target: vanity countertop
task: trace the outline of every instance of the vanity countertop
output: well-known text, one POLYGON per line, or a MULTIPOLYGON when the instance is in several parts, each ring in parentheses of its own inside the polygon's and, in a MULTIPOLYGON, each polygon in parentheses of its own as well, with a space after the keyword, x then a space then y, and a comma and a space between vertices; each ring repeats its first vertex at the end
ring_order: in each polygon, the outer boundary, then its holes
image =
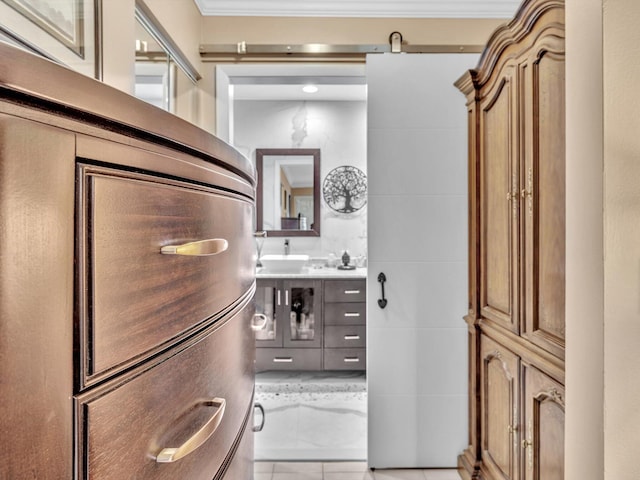
POLYGON ((270 272, 264 268, 258 268, 256 271, 256 279, 292 279, 299 278, 322 279, 366 279, 367 275, 367 268, 357 268, 354 270, 340 270, 336 268, 327 267, 319 268, 304 267, 300 272, 270 272))

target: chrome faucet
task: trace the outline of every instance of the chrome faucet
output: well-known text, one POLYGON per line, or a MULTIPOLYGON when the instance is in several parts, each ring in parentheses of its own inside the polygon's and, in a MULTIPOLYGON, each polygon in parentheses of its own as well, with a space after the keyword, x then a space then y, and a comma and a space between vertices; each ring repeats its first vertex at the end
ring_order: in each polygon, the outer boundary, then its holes
POLYGON ((289 239, 285 239, 284 242, 284 253, 285 255, 289 255, 290 251, 290 246, 289 239))

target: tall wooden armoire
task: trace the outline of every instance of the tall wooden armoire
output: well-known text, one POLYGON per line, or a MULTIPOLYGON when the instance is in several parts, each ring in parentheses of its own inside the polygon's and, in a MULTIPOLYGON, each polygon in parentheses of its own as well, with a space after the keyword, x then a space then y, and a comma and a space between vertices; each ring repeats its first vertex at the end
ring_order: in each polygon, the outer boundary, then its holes
POLYGON ((459 456, 459 471, 464 479, 501 480, 564 480, 565 238, 565 95, 564 0, 525 0, 511 22, 498 29, 489 40, 477 68, 464 74, 455 84, 467 97, 469 129, 469 312, 465 318, 469 327, 470 446, 459 456))

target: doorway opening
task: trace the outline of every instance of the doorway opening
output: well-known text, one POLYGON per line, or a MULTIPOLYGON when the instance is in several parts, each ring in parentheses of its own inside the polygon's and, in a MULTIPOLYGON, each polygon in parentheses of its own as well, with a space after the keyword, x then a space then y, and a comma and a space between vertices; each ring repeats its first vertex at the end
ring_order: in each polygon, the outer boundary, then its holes
MULTIPOLYGON (((299 230, 299 225, 287 235, 283 226, 259 239, 261 255, 283 254, 286 245, 291 254, 308 255, 307 275, 269 275, 268 269, 257 272, 256 309, 268 317, 268 328, 257 334, 256 400, 264 410, 264 427, 255 437, 255 459, 265 461, 366 461, 367 451, 366 328, 366 304, 367 212, 365 203, 349 213, 339 212, 329 206, 319 189, 320 218, 322 227, 318 235, 313 235, 313 229, 299 230), (332 310, 343 303, 331 301, 327 293, 341 277, 341 271, 349 282, 361 282, 362 297, 349 304, 345 325, 338 325, 332 310), (345 253, 350 257, 346 263, 355 270, 337 270, 345 253), (344 341, 356 346, 347 352, 344 341)), ((256 164, 256 151, 283 151, 318 150, 319 174, 316 180, 323 184, 331 172, 346 166, 367 174, 366 132, 367 98, 364 64, 250 64, 217 66, 217 133, 256 164)), ((267 185, 273 191, 265 194, 276 207, 277 216, 291 217, 298 210, 294 201, 304 189, 311 191, 313 187, 283 167, 279 176, 270 171, 267 185)), ((261 229, 272 228, 265 222, 261 229)))

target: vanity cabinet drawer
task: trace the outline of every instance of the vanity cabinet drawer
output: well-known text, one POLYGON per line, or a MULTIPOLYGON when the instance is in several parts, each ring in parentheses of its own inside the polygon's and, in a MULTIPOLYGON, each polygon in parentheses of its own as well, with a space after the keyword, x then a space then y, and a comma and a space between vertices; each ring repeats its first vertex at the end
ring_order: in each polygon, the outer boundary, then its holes
POLYGON ((366 325, 366 303, 326 303, 324 306, 324 325, 366 325))
POLYGON ((354 325, 352 326, 325 326, 324 339, 325 337, 325 348, 345 348, 366 347, 366 326, 362 325, 354 325))
POLYGON ((248 309, 202 333, 201 338, 184 341, 189 347, 172 356, 159 361, 151 368, 127 381, 118 379, 119 385, 104 385, 76 398, 79 420, 78 429, 81 440, 78 444, 82 449, 77 466, 81 479, 170 479, 211 480, 228 455, 252 408, 252 395, 254 378, 253 333, 250 328, 252 310, 248 309), (182 447, 189 444, 193 451, 172 463, 160 463, 163 449, 182 447), (201 429, 207 431, 200 446, 195 440, 201 429))
POLYGON ((350 302, 365 302, 366 298, 366 280, 357 280, 326 280, 324 283, 324 299, 325 303, 350 302))
POLYGON ((256 371, 279 370, 321 370, 322 366, 322 349, 316 348, 288 348, 284 349, 262 348, 256 349, 256 371))
POLYGON ((366 370, 366 348, 328 348, 324 350, 324 370, 366 370))
POLYGON ((253 279, 253 256, 246 253, 253 251, 252 222, 253 208, 250 202, 238 196, 203 187, 99 167, 81 166, 78 171, 82 180, 81 219, 82 304, 83 333, 81 337, 83 358, 83 385, 91 384, 95 379, 122 369, 134 359, 144 358, 174 343, 209 318, 235 302, 252 287, 253 279), (205 244, 205 252, 161 253, 161 249, 210 239, 219 239, 205 244), (207 253, 198 256, 189 253, 207 253))

